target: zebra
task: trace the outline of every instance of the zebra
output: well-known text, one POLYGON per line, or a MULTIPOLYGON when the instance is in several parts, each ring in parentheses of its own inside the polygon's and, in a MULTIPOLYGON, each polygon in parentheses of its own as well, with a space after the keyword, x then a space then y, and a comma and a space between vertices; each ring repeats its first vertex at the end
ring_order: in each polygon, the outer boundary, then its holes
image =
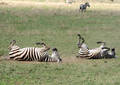
POLYGON ((86 8, 91 6, 90 5, 87 1, 85 4, 81 4, 79 9, 79 13, 81 9, 82 12, 87 10, 86 9, 86 8))
MULTIPOLYGON (((42 47, 41 48, 35 47, 28 47, 20 49, 13 50, 12 48, 14 47, 15 48, 14 46, 10 44, 9 49, 10 47, 9 58, 11 59, 21 61, 32 61, 47 62, 60 62, 62 59, 59 57, 57 56, 59 55, 55 55, 53 57, 49 56, 48 52, 47 51, 51 48, 44 43, 35 43, 38 45, 42 45, 42 47)), ((53 52, 56 52, 56 54, 57 54, 57 51, 56 49, 58 48, 54 49, 53 48, 53 52)), ((13 41, 12 43, 14 43, 13 41)))
MULTIPOLYGON (((97 41, 97 44, 101 44, 98 48, 90 49, 86 48, 81 46, 81 47, 78 53, 79 53, 79 55, 75 57, 78 57, 91 59, 103 58, 107 53, 109 51, 103 47, 105 47, 105 42, 103 42, 99 41, 98 43, 97 41)), ((83 37, 83 39, 84 39, 84 38, 83 37)))
POLYGON ((89 54, 88 55, 89 57, 87 58, 91 59, 95 59, 108 58, 116 58, 117 56, 115 54, 115 48, 112 48, 110 52, 110 48, 106 47, 105 44, 107 43, 103 42, 100 41, 96 43, 98 44, 102 44, 97 48, 89 50, 89 54))

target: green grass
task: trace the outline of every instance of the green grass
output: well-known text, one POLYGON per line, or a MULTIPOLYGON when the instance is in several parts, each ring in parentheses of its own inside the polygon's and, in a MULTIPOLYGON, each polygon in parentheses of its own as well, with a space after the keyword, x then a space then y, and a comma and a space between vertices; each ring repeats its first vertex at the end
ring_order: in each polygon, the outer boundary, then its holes
POLYGON ((115 59, 117 60, 112 59, 114 60, 109 59, 111 60, 84 60, 84 63, 83 61, 75 63, 68 63, 60 64, 46 63, 28 62, 2 61, 2 63, 0 63, 0 68, 1 66, 0 73, 0 84, 3 85, 24 85, 54 85, 74 85, 72 84, 79 85, 118 85, 120 84, 119 79, 120 74, 119 70, 120 70, 119 66, 120 66, 119 60, 115 59))
MULTIPOLYGON (((8 48, 10 41, 14 39, 17 41, 17 45, 21 47, 32 47, 36 46, 34 42, 42 41, 48 44, 51 48, 55 47, 58 48, 63 59, 63 63, 58 64, 56 63, 53 64, 51 63, 25 62, 10 61, 4 60, 0 60, 0 85, 56 85, 118 85, 120 84, 119 80, 120 76, 119 67, 120 63, 119 62, 120 58, 116 59, 111 59, 105 60, 107 59, 97 60, 77 60, 73 58, 77 53, 78 50, 76 45, 77 43, 77 33, 81 33, 84 37, 89 47, 92 48, 99 47, 96 43, 98 41, 103 41, 107 42, 107 46, 116 48, 117 56, 120 56, 119 50, 120 44, 119 46, 120 40, 119 41, 120 33, 120 16, 120 10, 114 8, 120 7, 119 3, 116 7, 116 4, 110 4, 111 11, 106 5, 103 5, 107 8, 103 8, 98 4, 97 8, 92 7, 88 9, 86 13, 79 13, 77 9, 77 5, 66 6, 65 4, 59 6, 57 5, 37 5, 39 6, 33 5, 23 5, 25 6, 17 5, 9 5, 9 2, 8 5, 0 5, 0 56, 8 56, 8 48)), ((96 3, 91 3, 94 5, 96 3)))

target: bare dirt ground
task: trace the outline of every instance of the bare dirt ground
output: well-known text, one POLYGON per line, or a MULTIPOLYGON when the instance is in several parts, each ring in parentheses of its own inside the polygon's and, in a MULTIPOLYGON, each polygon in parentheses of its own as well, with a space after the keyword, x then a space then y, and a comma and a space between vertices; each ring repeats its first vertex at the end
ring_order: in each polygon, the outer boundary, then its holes
MULTIPOLYGON (((64 57, 63 59, 62 57, 62 62, 60 63, 64 64, 68 63, 66 64, 75 63, 82 63, 88 60, 80 58, 72 57, 64 57)), ((0 61, 4 61, 15 62, 20 62, 24 64, 25 63, 33 63, 35 64, 46 63, 44 62, 31 61, 19 61, 11 60, 7 57, 9 56, 0 56, 0 61)), ((53 63, 53 64, 58 62, 47 62, 49 63, 53 63)))

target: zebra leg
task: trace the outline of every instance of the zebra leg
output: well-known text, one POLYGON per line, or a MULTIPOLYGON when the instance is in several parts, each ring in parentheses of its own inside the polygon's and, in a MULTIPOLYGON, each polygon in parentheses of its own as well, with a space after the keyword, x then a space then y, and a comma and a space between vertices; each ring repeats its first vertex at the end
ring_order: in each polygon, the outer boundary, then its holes
POLYGON ((86 12, 86 9, 84 9, 84 12, 86 12))

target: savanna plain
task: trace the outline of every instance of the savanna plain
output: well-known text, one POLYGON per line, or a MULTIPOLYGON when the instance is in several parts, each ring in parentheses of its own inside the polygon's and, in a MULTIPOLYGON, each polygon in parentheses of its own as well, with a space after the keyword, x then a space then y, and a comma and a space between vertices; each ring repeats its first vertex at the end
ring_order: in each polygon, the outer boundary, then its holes
MULTIPOLYGON (((84 37, 89 48, 94 48, 100 46, 95 43, 98 41, 105 41, 107 46, 112 48, 116 48, 116 55, 120 57, 120 2, 116 0, 116 1, 112 2, 108 0, 103 1, 103 0, 94 1, 88 0, 91 6, 87 11, 83 13, 79 12, 79 5, 84 2, 79 1, 79 2, 68 4, 61 0, 51 0, 53 1, 47 0, 48 1, 42 0, 0 0, 0 85, 120 85, 120 58, 112 59, 95 59, 97 60, 77 59, 75 57, 79 49, 77 47, 77 34, 80 33, 84 37), (57 47, 63 60, 61 63, 33 62, 27 62, 7 60, 4 58, 8 57, 8 47, 11 40, 17 40, 17 45, 21 47, 21 48, 26 47, 37 47, 34 42, 44 42, 52 48, 57 47)), ((51 49, 49 53, 51 54, 51 49)))

